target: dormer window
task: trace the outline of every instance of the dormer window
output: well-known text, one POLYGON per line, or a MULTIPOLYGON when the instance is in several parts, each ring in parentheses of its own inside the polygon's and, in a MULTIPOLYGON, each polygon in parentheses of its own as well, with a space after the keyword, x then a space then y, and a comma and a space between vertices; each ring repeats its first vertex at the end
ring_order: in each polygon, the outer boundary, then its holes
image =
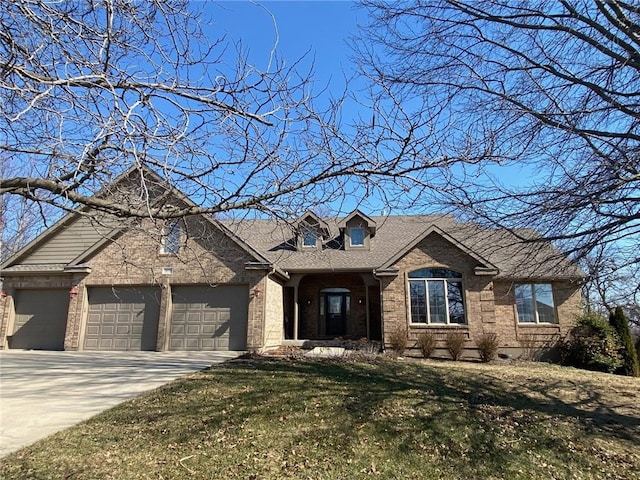
POLYGON ((376 223, 373 219, 356 210, 339 222, 338 226, 340 230, 343 242, 343 248, 346 250, 370 250, 371 244, 371 239, 375 236, 376 230, 376 223))
POLYGON ((322 249, 323 241, 329 238, 329 228, 325 221, 312 212, 308 210, 304 215, 299 218, 294 224, 295 233, 297 238, 297 247, 299 250, 303 249, 305 250, 322 249))
POLYGON ((302 233, 302 246, 305 247, 314 247, 314 249, 317 245, 317 235, 315 231, 309 230, 307 230, 302 233))
POLYGON ((349 238, 350 246, 355 247, 365 247, 365 237, 366 235, 364 227, 349 227, 349 238))

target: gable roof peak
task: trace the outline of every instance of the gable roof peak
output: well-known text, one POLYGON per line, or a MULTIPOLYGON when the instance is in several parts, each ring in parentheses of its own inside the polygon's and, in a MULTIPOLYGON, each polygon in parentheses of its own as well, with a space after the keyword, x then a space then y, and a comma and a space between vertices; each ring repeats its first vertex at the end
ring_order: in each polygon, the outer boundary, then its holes
POLYGON ((338 228, 342 229, 346 228, 347 223, 353 219, 359 217, 366 222, 368 228, 375 230, 377 223, 370 217, 363 213, 358 209, 356 209, 349 214, 349 215, 345 217, 338 223, 338 228))
POLYGON ((383 267, 388 268, 392 266, 401 258, 414 248, 423 240, 431 234, 436 234, 475 260, 479 264, 476 268, 476 274, 483 274, 497 275, 499 271, 498 267, 486 259, 485 257, 469 247, 448 233, 442 228, 434 223, 432 223, 403 248, 397 252, 394 256, 389 259, 383 267))
POLYGON ((328 237, 330 229, 328 223, 323 219, 312 211, 308 210, 300 216, 297 220, 293 222, 293 226, 296 231, 299 231, 303 225, 312 226, 317 226, 320 231, 324 237, 328 237), (309 219, 313 220, 310 223, 309 219))

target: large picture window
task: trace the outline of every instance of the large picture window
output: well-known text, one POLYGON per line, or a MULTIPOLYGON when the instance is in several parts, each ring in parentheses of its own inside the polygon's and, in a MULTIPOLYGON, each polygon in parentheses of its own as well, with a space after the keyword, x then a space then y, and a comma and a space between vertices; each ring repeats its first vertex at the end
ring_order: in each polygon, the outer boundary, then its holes
POLYGON ((521 323, 556 323, 552 284, 517 284, 515 287, 515 294, 518 322, 521 323))
POLYGON ((462 277, 459 273, 451 270, 439 268, 417 270, 409 273, 409 279, 411 310, 411 324, 466 324, 465 318, 462 277))

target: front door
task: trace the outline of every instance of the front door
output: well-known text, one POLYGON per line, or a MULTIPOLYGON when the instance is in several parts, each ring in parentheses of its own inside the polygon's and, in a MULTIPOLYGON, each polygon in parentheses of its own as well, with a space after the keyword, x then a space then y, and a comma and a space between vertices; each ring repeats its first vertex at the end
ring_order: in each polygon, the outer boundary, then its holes
POLYGON ((326 335, 338 336, 346 334, 346 317, 348 294, 344 293, 326 293, 326 335))

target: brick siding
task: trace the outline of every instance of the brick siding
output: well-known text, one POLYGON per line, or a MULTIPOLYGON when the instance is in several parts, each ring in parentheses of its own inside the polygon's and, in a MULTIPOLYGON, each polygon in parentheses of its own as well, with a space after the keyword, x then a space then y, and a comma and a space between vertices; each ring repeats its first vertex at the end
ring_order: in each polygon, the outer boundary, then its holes
MULTIPOLYGON (((265 291, 264 279, 267 272, 262 270, 246 270, 245 263, 256 260, 206 220, 195 218, 187 221, 179 253, 175 255, 164 255, 160 251, 161 228, 150 220, 144 220, 140 226, 121 235, 98 252, 85 264, 91 268, 90 274, 56 275, 6 275, 4 287, 9 296, 3 300, 0 334, 4 339, 9 329, 13 310, 12 294, 17 288, 77 288, 77 295, 70 296, 69 311, 65 344, 65 350, 77 350, 82 348, 83 330, 88 311, 88 300, 87 289, 93 286, 160 286, 162 291, 160 319, 157 346, 159 350, 166 349, 168 320, 171 310, 171 285, 219 284, 246 285, 249 292, 257 286, 265 291), (163 269, 171 268, 171 274, 164 274, 163 269)), ((257 296, 249 298, 247 349, 257 349, 261 347, 264 339, 264 296, 257 296)))
POLYGON ((456 330, 464 332, 468 339, 467 348, 474 350, 477 342, 484 333, 497 333, 502 351, 518 352, 525 343, 533 341, 536 347, 546 347, 559 338, 567 334, 581 310, 581 299, 578 285, 568 282, 552 281, 558 324, 550 325, 518 325, 516 315, 512 281, 494 279, 490 276, 476 275, 474 271, 477 261, 436 234, 431 234, 393 266, 400 270, 397 277, 386 277, 382 279, 384 332, 385 345, 389 346, 389 337, 395 328, 407 330, 410 347, 414 346, 420 333, 426 331, 432 331, 438 340, 438 347, 443 348, 447 331, 456 330), (466 325, 411 325, 408 286, 408 272, 423 268, 447 268, 462 274, 465 301, 466 325))

